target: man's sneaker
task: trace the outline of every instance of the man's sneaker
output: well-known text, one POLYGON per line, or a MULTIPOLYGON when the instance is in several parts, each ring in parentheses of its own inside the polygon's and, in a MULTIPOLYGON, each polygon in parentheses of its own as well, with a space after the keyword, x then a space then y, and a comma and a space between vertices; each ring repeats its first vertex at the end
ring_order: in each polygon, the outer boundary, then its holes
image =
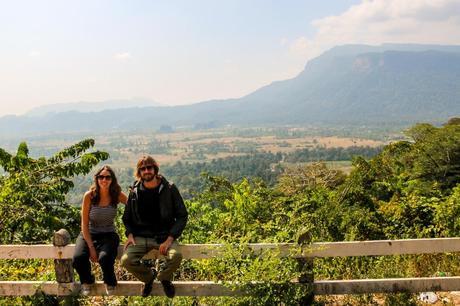
POLYGON ((142 297, 148 297, 150 294, 152 290, 153 286, 154 278, 152 278, 152 280, 146 283, 144 283, 144 287, 142 291, 142 297))
POLYGON ((90 284, 81 284, 81 289, 80 294, 86 296, 87 296, 91 293, 91 289, 92 285, 90 284))
POLYGON ((105 285, 106 295, 113 295, 115 291, 116 287, 116 286, 105 285))
POLYGON ((166 280, 162 280, 161 283, 162 284, 165 295, 169 298, 173 298, 175 295, 175 288, 171 281, 166 280))

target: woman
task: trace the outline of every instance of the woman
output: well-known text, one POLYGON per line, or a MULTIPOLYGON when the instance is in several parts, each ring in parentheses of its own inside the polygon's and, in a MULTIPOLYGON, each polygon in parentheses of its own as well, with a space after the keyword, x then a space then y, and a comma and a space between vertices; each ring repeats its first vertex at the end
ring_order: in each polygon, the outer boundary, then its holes
POLYGON ((114 268, 114 263, 117 256, 117 252, 119 244, 119 237, 115 230, 114 220, 116 216, 118 203, 127 203, 127 196, 122 192, 117 180, 114 172, 109 166, 105 165, 94 175, 94 182, 89 191, 84 194, 81 213, 81 232, 77 239, 75 249, 73 260, 73 265, 80 277, 81 286, 81 294, 88 295, 91 290, 91 286, 96 281, 91 271, 90 259, 93 262, 99 262, 103 273, 103 280, 106 286, 106 292, 108 295, 113 293, 117 284, 114 268))

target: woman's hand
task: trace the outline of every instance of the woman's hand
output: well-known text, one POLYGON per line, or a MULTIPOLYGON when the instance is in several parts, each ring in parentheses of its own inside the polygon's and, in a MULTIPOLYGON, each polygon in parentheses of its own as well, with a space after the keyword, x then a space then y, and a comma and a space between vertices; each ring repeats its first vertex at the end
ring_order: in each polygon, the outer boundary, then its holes
POLYGON ((95 248, 94 245, 90 247, 89 248, 90 256, 90 260, 95 263, 98 262, 98 256, 95 248))

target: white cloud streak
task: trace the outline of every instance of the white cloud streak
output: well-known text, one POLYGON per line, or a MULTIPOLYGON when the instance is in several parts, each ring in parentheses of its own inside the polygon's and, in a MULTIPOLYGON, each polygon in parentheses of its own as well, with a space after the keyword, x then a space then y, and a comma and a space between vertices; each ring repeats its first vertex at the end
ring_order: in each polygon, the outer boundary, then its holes
POLYGON ((131 54, 128 52, 121 52, 123 53, 118 53, 113 56, 114 59, 119 60, 128 60, 132 58, 131 54))
POLYGON ((309 59, 334 46, 346 44, 367 44, 376 45, 384 43, 411 43, 434 44, 460 44, 460 0, 364 0, 360 4, 352 6, 339 16, 330 16, 313 21, 312 25, 317 29, 315 36, 309 40, 305 37, 301 37, 289 43, 289 49, 292 54, 301 55, 309 59))
POLYGON ((42 54, 40 52, 36 50, 31 50, 33 51, 30 51, 28 55, 31 57, 38 57, 42 54))

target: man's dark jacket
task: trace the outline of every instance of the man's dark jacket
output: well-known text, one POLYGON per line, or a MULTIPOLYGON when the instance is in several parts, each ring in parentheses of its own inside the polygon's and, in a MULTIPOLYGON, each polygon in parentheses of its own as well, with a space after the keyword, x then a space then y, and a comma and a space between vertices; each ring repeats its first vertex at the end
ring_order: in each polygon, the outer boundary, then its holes
POLYGON ((158 189, 159 195, 159 200, 161 224, 165 225, 161 232, 155 233, 149 228, 149 224, 144 223, 142 219, 146 220, 145 216, 141 219, 139 215, 138 206, 138 194, 139 190, 145 188, 141 182, 136 182, 129 195, 128 200, 122 219, 126 229, 126 237, 131 233, 135 236, 149 237, 157 239, 159 243, 163 242, 169 235, 176 239, 180 236, 186 225, 188 217, 188 214, 182 198, 177 188, 174 184, 170 184, 164 177, 161 177, 161 182, 158 189))

